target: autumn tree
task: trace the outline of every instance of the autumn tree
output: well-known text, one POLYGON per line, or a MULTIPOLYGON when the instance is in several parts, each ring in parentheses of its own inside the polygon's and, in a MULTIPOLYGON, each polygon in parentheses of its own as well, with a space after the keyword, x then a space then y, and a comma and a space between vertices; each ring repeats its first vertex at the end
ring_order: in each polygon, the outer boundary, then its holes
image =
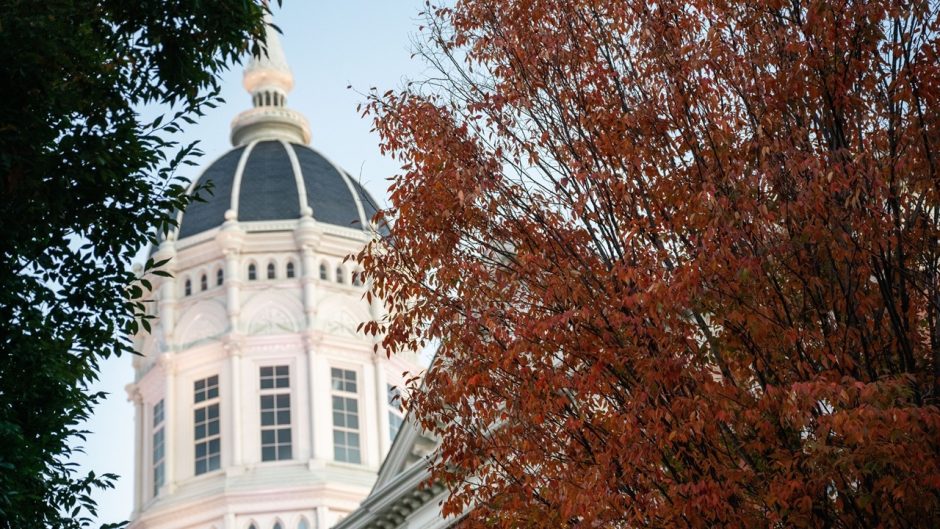
POLYGON ((89 392, 104 359, 134 352, 129 338, 144 321, 140 297, 148 282, 136 283, 130 264, 140 249, 176 221, 174 211, 189 203, 180 171, 199 152, 195 145, 178 145, 172 138, 218 100, 218 77, 263 31, 264 2, 239 0, 196 2, 177 0, 0 0, 0 528, 74 528, 91 526, 96 513, 95 491, 113 486, 115 476, 80 472, 72 458, 84 434, 82 424, 102 395, 89 392), (148 113, 167 112, 145 119, 139 112, 149 105, 148 113))
POLYGON ((373 96, 365 111, 373 117, 385 150, 403 162, 391 185, 390 236, 372 244, 359 257, 390 316, 366 327, 384 333, 388 353, 439 343, 436 359, 410 403, 423 425, 443 440, 433 470, 452 490, 444 511, 456 514, 470 507, 469 526, 675 528, 834 527, 932 527, 940 517, 940 247, 940 100, 940 9, 936 1, 724 1, 459 0, 454 7, 429 7, 420 52, 432 69, 405 89, 373 96))

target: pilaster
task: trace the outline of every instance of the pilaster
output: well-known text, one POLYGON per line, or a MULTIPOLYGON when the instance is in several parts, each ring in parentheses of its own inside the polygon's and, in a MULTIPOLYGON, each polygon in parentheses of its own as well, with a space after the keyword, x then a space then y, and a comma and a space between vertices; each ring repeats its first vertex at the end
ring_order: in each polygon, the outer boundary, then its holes
POLYGON ((174 353, 168 351, 161 354, 158 358, 158 362, 164 373, 165 388, 164 403, 165 431, 164 435, 165 445, 165 474, 164 489, 159 493, 173 493, 176 488, 177 463, 176 450, 178 442, 178 422, 176 391, 176 361, 174 353))

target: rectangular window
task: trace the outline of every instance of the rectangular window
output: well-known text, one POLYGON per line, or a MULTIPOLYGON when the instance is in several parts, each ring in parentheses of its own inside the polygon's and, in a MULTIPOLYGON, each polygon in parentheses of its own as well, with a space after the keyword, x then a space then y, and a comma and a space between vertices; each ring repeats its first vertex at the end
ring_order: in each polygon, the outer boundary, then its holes
POLYGON ((219 469, 221 461, 220 454, 219 382, 217 376, 212 376, 205 379, 197 380, 194 384, 194 401, 196 405, 194 409, 195 470, 196 475, 219 469))
POLYGON ((261 449, 262 461, 288 460, 292 458, 290 401, 289 380, 289 366, 269 366, 260 368, 260 380, 261 394, 260 398, 261 420, 261 449))
POLYGON ((387 384, 387 394, 389 410, 388 409, 390 438, 393 442, 403 422, 403 411, 400 392, 398 388, 390 384, 387 384))
POLYGON ((334 460, 359 464, 361 461, 358 400, 356 371, 337 368, 331 368, 332 386, 332 398, 333 420, 334 460))
POLYGON ((152 450, 153 480, 153 497, 157 495, 165 480, 165 451, 164 414, 164 400, 162 399, 153 406, 153 446, 152 450))

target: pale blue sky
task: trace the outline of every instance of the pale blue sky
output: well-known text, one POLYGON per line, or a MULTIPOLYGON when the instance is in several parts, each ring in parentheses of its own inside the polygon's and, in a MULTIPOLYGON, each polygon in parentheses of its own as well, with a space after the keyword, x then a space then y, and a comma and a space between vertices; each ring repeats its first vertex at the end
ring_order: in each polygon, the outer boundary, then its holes
MULTIPOLYGON (((396 172, 398 164, 379 155, 377 135, 369 132, 372 124, 359 116, 355 107, 364 100, 360 93, 376 87, 383 91, 401 86, 406 78, 419 76, 424 67, 417 59, 410 59, 412 37, 416 34, 423 0, 345 0, 330 2, 307 0, 285 0, 283 8, 276 11, 274 21, 283 31, 281 39, 295 76, 295 89, 288 97, 288 105, 306 115, 312 129, 312 145, 360 180, 381 204, 386 204, 387 177, 396 172)), ((78 459, 85 468, 101 473, 112 472, 121 476, 116 489, 97 494, 101 523, 125 520, 132 510, 133 480, 133 408, 126 398, 124 386, 133 379, 129 357, 104 362, 100 383, 94 387, 111 394, 97 409, 87 428, 93 432, 84 444, 86 454, 78 459)), ((250 99, 241 86, 241 68, 237 66, 223 78, 223 96, 227 102, 214 110, 195 126, 190 126, 181 140, 201 139, 206 156, 199 161, 202 167, 229 149, 229 123, 236 114, 250 106, 250 99)), ((185 176, 196 177, 201 169, 185 176)))

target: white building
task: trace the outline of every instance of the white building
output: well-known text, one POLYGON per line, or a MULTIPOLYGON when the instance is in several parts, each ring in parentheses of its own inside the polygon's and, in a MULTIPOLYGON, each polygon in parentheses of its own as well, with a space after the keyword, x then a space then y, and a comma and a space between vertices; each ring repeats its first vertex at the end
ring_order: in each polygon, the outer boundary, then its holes
POLYGON ((325 529, 353 511, 372 489, 378 471, 402 421, 400 409, 388 399, 393 386, 400 385, 403 371, 415 371, 417 359, 372 353, 377 340, 357 332, 358 323, 369 320, 378 307, 367 304, 354 265, 343 258, 360 250, 373 234, 369 220, 375 211, 371 197, 352 177, 309 146, 310 132, 305 118, 285 105, 294 80, 274 31, 268 34, 268 57, 250 62, 243 80, 254 106, 234 119, 230 136, 234 147, 210 165, 196 183, 212 182, 214 194, 186 209, 178 230, 167 236, 152 257, 165 260, 173 278, 153 277, 153 333, 136 336, 135 380, 127 389, 136 407, 135 501, 131 529, 325 529))

